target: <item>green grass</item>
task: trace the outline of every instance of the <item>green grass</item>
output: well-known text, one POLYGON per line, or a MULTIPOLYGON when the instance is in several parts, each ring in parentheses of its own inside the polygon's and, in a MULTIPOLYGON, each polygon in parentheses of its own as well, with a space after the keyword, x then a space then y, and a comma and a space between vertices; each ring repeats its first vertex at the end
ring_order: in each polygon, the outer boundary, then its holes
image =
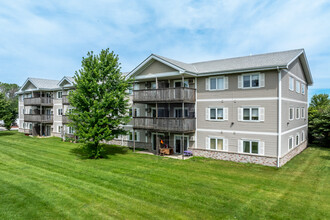
POLYGON ((330 149, 310 147, 283 167, 279 169, 250 164, 237 163, 198 158, 183 161, 142 154, 133 153, 127 148, 112 146, 107 148, 108 159, 91 160, 84 159, 79 155, 78 144, 64 143, 58 138, 48 138, 42 139, 27 137, 17 132, 1 131, 0 136, 0 219, 102 219, 106 218, 137 219, 153 218, 166 219, 320 219, 330 219, 330 149))

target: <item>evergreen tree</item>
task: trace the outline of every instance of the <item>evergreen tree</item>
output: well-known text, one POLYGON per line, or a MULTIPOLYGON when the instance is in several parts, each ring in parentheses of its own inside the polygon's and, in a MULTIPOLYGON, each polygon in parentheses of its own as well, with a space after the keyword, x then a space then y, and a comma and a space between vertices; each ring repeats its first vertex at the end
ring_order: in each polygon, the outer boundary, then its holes
POLYGON ((102 157, 102 149, 100 142, 104 140, 108 141, 113 139, 117 136, 127 134, 122 125, 129 123, 130 118, 128 112, 129 106, 128 93, 131 83, 120 71, 120 65, 118 62, 118 56, 106 49, 101 51, 99 55, 94 55, 93 52, 88 52, 87 57, 82 59, 82 67, 74 76, 76 89, 69 94, 69 100, 74 109, 69 115, 72 122, 69 126, 73 127, 75 131, 75 135, 78 136, 80 142, 84 143, 84 148, 90 158, 97 158, 102 157))

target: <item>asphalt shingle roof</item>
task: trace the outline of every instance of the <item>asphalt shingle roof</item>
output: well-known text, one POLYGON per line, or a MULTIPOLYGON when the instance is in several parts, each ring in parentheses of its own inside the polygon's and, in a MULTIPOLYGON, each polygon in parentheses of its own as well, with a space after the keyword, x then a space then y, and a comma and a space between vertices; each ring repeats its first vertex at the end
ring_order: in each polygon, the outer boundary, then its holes
POLYGON ((303 49, 298 49, 294 50, 285 51, 262 54, 254 55, 232 58, 201 62, 192 63, 188 64, 161 56, 154 55, 180 68, 190 72, 200 74, 214 72, 224 72, 250 69, 254 69, 268 67, 280 66, 284 66, 288 64, 296 57, 303 52, 303 49))
POLYGON ((42 79, 40 78, 28 78, 29 81, 37 87, 40 88, 45 89, 49 89, 58 88, 58 86, 59 80, 42 79))

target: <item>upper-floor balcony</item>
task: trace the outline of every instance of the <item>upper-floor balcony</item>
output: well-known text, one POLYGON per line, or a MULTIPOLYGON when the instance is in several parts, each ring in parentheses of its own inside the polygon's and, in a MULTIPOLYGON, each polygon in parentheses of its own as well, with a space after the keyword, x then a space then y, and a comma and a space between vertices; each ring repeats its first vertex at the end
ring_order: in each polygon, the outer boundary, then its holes
POLYGON ((195 118, 177 118, 165 117, 161 118, 151 117, 134 117, 134 129, 140 129, 157 131, 162 132, 174 132, 187 133, 194 132, 196 128, 195 124, 196 120, 195 118))
POLYGON ((69 105, 70 103, 69 102, 68 95, 62 95, 62 101, 63 105, 69 105))
POLYGON ((24 121, 27 122, 44 123, 53 123, 53 115, 51 114, 24 114, 24 121))
POLYGON ((134 90, 133 93, 133 101, 136 102, 144 103, 165 102, 167 103, 172 102, 179 102, 194 103, 196 99, 195 95, 195 91, 197 91, 193 88, 179 87, 175 88, 168 88, 152 89, 134 90))
POLYGON ((40 106, 38 105, 47 106, 52 106, 53 104, 53 98, 49 97, 35 97, 33 98, 24 98, 24 105, 27 106, 40 106))

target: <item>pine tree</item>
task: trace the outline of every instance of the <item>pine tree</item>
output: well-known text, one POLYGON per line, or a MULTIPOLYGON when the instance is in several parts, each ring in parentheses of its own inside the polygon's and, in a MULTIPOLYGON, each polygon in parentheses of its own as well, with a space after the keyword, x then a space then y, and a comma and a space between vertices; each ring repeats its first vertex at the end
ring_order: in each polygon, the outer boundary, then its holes
POLYGON ((120 66, 118 56, 106 49, 101 51, 100 55, 94 55, 93 52, 88 52, 87 57, 82 59, 82 67, 74 76, 76 89, 69 94, 69 100, 74 109, 69 115, 72 122, 69 126, 73 127, 75 131, 75 135, 78 136, 80 142, 84 143, 84 148, 87 152, 90 158, 97 158, 102 157, 102 147, 100 142, 104 140, 108 141, 113 139, 117 136, 127 134, 122 125, 127 124, 130 120, 128 113, 129 105, 128 94, 128 90, 131 84, 131 80, 127 79, 120 71, 120 66))

